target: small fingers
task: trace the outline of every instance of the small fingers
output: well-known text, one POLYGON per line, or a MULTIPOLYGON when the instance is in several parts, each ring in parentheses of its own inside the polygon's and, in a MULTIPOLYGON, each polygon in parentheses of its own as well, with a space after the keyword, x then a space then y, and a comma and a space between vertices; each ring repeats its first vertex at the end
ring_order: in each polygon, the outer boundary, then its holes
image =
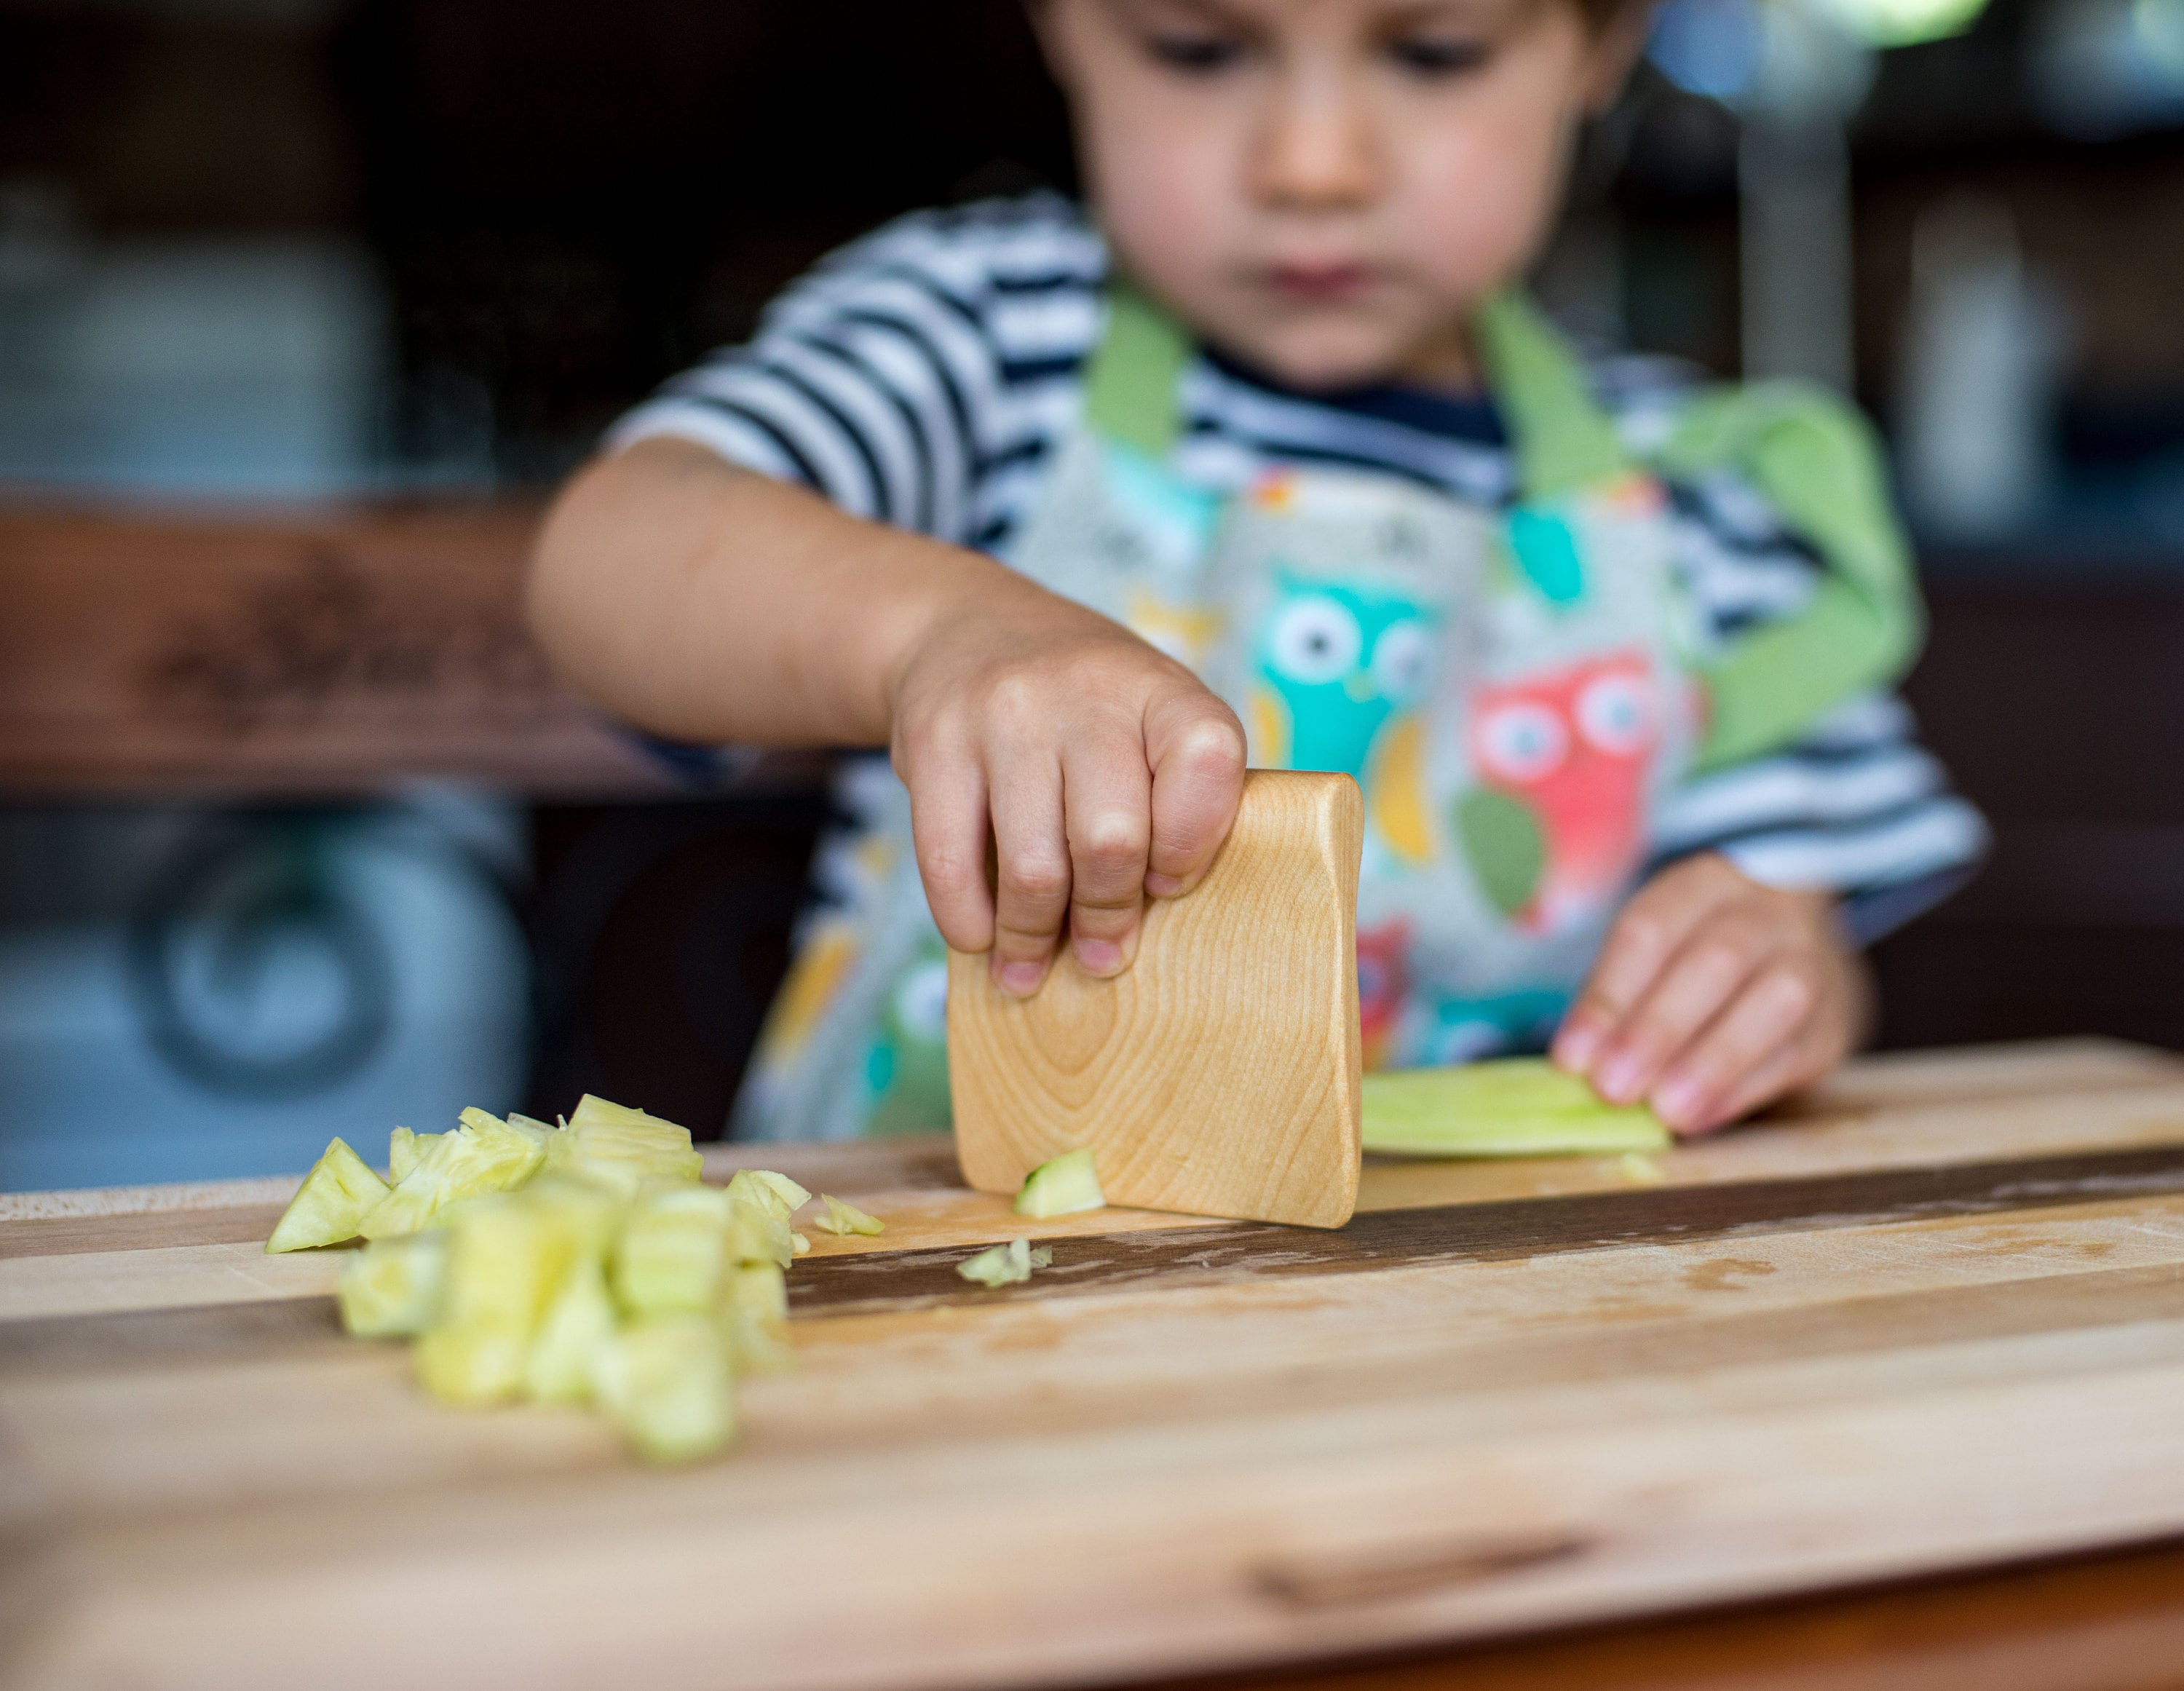
POLYGON ((1786 1052, 1793 1055, 1805 1043, 1819 1000, 1816 984, 1792 960, 1783 959, 1760 969, 1746 981, 1727 1008, 1674 1056, 1652 1095, 1652 1106, 1669 1126, 1680 1133, 1696 1133, 1720 1126, 1749 1106, 1743 1101, 1755 1080, 1769 1074, 1786 1052))
POLYGON ((1013 996, 1027 997, 1039 989, 1068 910, 1072 873, 1065 831, 1061 770, 1050 754, 1028 751, 996 759, 989 766, 995 857, 994 914, 990 971, 998 986, 1013 996))
POLYGON ((1734 889, 1702 859, 1675 866, 1641 888, 1616 919, 1580 997, 1567 1015, 1553 1042, 1552 1054, 1558 1066, 1606 1083, 1599 1065, 1633 1014, 1695 930, 1732 895, 1734 889))
POLYGON ((906 762, 905 782, 911 794, 913 842, 929 907, 946 943, 959 950, 979 954, 994 945, 994 899, 987 873, 989 798, 984 774, 977 760, 959 748, 930 750, 906 762))
POLYGON ((1771 937, 1759 925, 1724 919, 1705 925, 1678 950, 1612 1038, 1593 1073, 1596 1086, 1604 1099, 1617 1104, 1632 1104, 1652 1093, 1670 1062, 1726 1007, 1772 948, 1771 937))
POLYGON ((1134 731, 1106 735, 1064 750, 1062 774, 1067 835, 1071 871, 1068 917, 1072 949, 1080 967, 1094 976, 1112 976, 1126 967, 1135 952, 1150 837, 1151 778, 1140 739, 1134 731))
POLYGON ((1737 1121, 1820 1080, 1847 1054, 1845 1045, 1814 1024, 1763 1059, 1746 1075, 1717 1110, 1714 1120, 1698 1131, 1704 1133, 1737 1121))
POLYGON ((1218 699, 1200 689, 1195 697, 1185 698, 1149 713, 1146 752, 1151 770, 1151 836, 1143 885, 1155 897, 1169 897, 1188 891, 1202 877, 1233 824, 1240 796, 1246 754, 1243 731, 1234 715, 1218 699))

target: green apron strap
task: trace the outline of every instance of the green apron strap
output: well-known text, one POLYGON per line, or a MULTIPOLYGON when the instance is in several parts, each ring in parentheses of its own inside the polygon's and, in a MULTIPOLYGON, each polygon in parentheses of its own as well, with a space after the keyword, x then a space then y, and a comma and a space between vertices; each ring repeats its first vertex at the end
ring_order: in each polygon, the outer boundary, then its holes
POLYGON ((1596 398, 1584 366, 1557 329, 1522 291, 1511 289, 1494 295, 1479 308, 1474 326, 1489 391, 1503 413, 1516 464, 1520 498, 1526 503, 1546 502, 1628 472, 1633 466, 1610 417, 1596 398))
POLYGON ((1814 547, 1828 567, 1808 605, 1795 617, 1753 631, 1705 667, 1711 718, 1696 764, 1702 769, 1734 763, 1789 743, 1833 706, 1861 690, 1894 682, 1908 668, 1923 637, 1924 619, 1908 544, 1894 515, 1878 445, 1864 418, 1827 391, 1789 382, 1769 382, 1708 393, 1691 404, 1656 461, 1663 474, 1690 477, 1728 465, 1747 476, 1789 530, 1814 547))
POLYGON ((1126 444, 1158 462, 1167 459, 1180 427, 1177 387, 1193 352, 1193 343, 1179 324, 1129 282, 1117 277, 1106 288, 1106 320, 1102 336, 1090 358, 1085 375, 1084 403, 1087 419, 1106 437, 1126 444))

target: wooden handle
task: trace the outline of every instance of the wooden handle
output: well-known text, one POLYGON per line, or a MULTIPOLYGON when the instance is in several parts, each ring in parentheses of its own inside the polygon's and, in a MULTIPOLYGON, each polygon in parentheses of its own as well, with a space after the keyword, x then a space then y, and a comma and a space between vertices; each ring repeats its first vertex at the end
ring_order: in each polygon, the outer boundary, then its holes
POLYGON ((1362 829, 1361 793, 1346 775, 1250 771, 1235 824, 1206 878, 1190 894, 1150 906, 1134 964, 1112 981, 1085 976, 1064 951, 1031 999, 1012 999, 990 983, 985 954, 950 954, 948 1047, 958 1154, 967 1182, 982 1190, 1013 1194, 1029 1170, 1061 1152, 1090 1144, 1109 1200, 1128 1206, 1333 1227, 1349 1220, 1358 1186, 1362 1055, 1355 957, 1355 914, 1362 829))

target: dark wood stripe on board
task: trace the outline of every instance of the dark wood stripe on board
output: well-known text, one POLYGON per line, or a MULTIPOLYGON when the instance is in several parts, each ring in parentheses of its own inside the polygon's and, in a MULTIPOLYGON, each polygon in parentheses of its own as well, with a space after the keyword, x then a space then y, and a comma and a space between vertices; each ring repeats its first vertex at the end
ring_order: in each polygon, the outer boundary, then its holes
MULTIPOLYGON (((1619 1192, 1381 1212, 1360 1216, 1339 1232, 1236 1223, 1050 1241, 1056 1260, 1025 1285, 989 1291, 968 1286, 953 1271, 972 1249, 868 1253, 805 1260, 788 1276, 793 1316, 807 1318, 1091 1293, 1123 1288, 1166 1288, 1409 1265, 1504 1260, 1631 1245, 1696 1243, 1746 1236, 2028 1210, 2184 1192, 2184 1145, 2143 1150, 1800 1179, 1619 1192)), ((228 1363, 320 1352, 332 1358, 353 1353, 330 1297, 317 1296, 142 1310, 37 1317, 0 1323, 0 1376, 228 1363)))
POLYGON ((1237 1223, 1047 1241, 1054 1263, 1027 1282, 992 1291, 967 1284, 955 1270, 976 1248, 865 1253, 805 1260, 788 1276, 791 1316, 807 1316, 1086 1294, 1129 1287, 1178 1287, 1432 1264, 1504 1260, 1592 1249, 2031 1210, 2184 1191, 2184 1146, 1919 1169, 1893 1169, 1782 1180, 1636 1189, 1361 1214, 1337 1232, 1237 1223))

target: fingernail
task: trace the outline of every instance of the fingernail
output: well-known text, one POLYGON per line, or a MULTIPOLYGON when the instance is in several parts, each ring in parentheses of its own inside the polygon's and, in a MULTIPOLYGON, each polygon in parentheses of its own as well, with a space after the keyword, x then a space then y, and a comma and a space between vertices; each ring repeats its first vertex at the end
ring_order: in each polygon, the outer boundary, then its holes
POLYGON ((1173 897, 1179 893, 1183 883, 1179 877, 1160 874, 1149 873, 1145 878, 1144 886, 1149 895, 1158 898, 1173 897))
POLYGON ((1043 964, 1033 961, 1016 961, 1004 965, 999 973, 999 984, 1004 991, 1019 998, 1028 997, 1036 991, 1043 980, 1045 971, 1043 964))
POLYGON ((1610 1057, 1595 1077, 1597 1089, 1609 1102, 1625 1104, 1634 1100, 1639 1093, 1641 1079, 1641 1065, 1638 1058, 1627 1053, 1610 1057))
POLYGON ((1706 1100, 1702 1086, 1686 1078, 1669 1081, 1656 1090, 1652 1101, 1655 1112, 1671 1127, 1687 1130, 1698 1125, 1706 1100))
POLYGON ((1552 1058, 1557 1065, 1570 1072, 1582 1074, 1587 1072, 1600 1050, 1602 1041, 1600 1032, 1588 1026, 1576 1025, 1565 1027, 1556 1037, 1552 1050, 1552 1058))
POLYGON ((1105 976, 1118 971, 1123 967, 1123 955, 1121 945, 1112 941, 1087 937, 1073 939, 1072 947, 1079 965, 1088 973, 1105 976))

